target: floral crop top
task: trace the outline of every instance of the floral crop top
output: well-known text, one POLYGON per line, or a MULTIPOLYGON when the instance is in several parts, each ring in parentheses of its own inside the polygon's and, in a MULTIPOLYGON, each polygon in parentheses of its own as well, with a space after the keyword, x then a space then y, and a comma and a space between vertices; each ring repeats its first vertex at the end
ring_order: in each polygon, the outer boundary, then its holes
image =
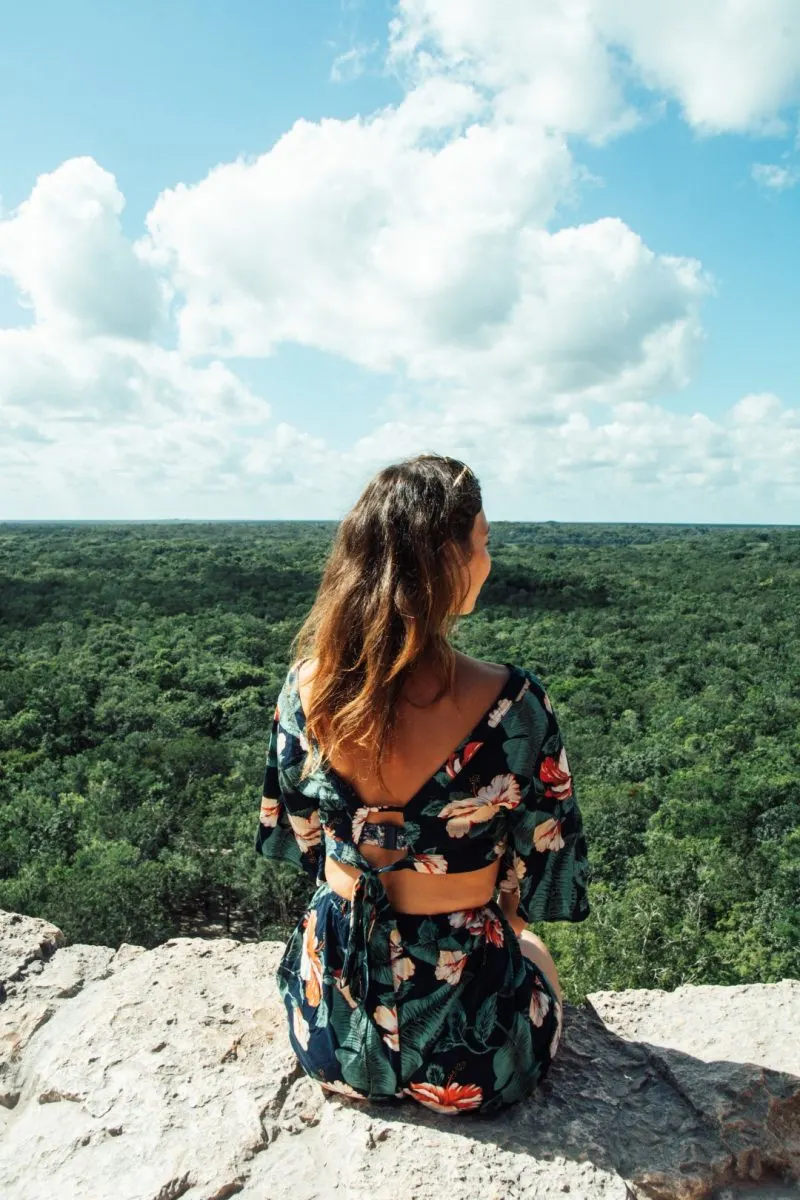
POLYGON ((326 854, 372 875, 399 868, 438 874, 471 871, 501 858, 497 884, 503 892, 518 893, 518 915, 527 922, 556 920, 583 921, 589 914, 588 888, 591 872, 582 820, 556 715, 542 683, 532 671, 508 663, 509 677, 488 711, 402 809, 405 824, 395 827, 365 821, 369 811, 350 783, 327 765, 302 780, 298 777, 309 746, 305 736, 305 718, 297 686, 299 663, 290 669, 276 703, 269 740, 255 850, 264 857, 292 862, 322 884, 326 854), (386 868, 374 869, 357 848, 366 841, 406 849, 406 855, 386 868))

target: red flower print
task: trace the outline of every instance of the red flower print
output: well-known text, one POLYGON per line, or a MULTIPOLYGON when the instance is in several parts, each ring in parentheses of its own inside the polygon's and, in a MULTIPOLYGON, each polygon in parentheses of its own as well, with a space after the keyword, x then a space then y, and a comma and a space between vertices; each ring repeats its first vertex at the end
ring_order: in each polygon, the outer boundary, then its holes
POLYGON ((551 998, 548 992, 544 989, 534 985, 531 996, 529 1012, 530 1018, 535 1026, 541 1027, 550 1008, 551 998))
POLYGON ((323 943, 316 936, 316 911, 312 910, 305 923, 302 944, 300 967, 300 976, 304 983, 305 998, 310 1007, 317 1007, 320 1003, 323 971, 319 953, 323 943))
POLYGON ((365 1100, 369 1098, 363 1093, 359 1092, 349 1084, 342 1080, 331 1080, 325 1081, 319 1080, 320 1084, 323 1089, 334 1093, 338 1093, 350 1097, 365 1100))
POLYGON ((431 874, 443 874, 447 873, 447 861, 444 855, 419 853, 414 856, 413 863, 414 869, 420 873, 431 874))
POLYGON ((369 806, 361 806, 352 814, 351 823, 351 834, 354 845, 358 845, 361 839, 363 829, 370 811, 369 806))
POLYGON ((267 828, 273 828, 277 826, 280 814, 281 804, 280 799, 271 799, 266 796, 262 796, 260 808, 260 824, 267 828))
POLYGON ((293 1007, 292 1018, 292 1024, 294 1035, 297 1041, 304 1050, 308 1049, 310 1033, 310 1028, 300 1008, 298 1007, 293 1007))
POLYGON ((468 957, 466 953, 460 950, 445 950, 439 950, 434 974, 436 978, 448 982, 454 987, 460 982, 461 976, 468 957))
POLYGON ((288 817, 301 853, 306 853, 314 847, 320 844, 322 840, 321 822, 318 810, 313 810, 308 818, 289 813, 288 817))
POLYGON ((341 978, 342 972, 341 968, 333 970, 334 981, 337 988, 351 1009, 357 1007, 358 1002, 353 997, 347 984, 342 983, 341 978))
POLYGON ((493 819, 501 808, 514 809, 521 803, 520 787, 513 773, 495 775, 490 783, 479 789, 473 797, 454 800, 445 805, 438 814, 440 819, 447 819, 446 829, 449 836, 455 838, 467 835, 472 825, 493 819))
POLYGON ((470 933, 498 947, 504 945, 504 939, 502 923, 489 906, 476 907, 451 913, 449 917, 450 924, 455 928, 465 926, 470 933))
POLYGON ((539 777, 545 783, 553 786, 545 788, 544 796, 566 801, 573 794, 572 781, 566 751, 563 746, 557 760, 551 756, 545 757, 542 762, 539 772, 539 777))
POLYGON ((390 1007, 379 1004, 374 1011, 373 1016, 375 1022, 381 1029, 387 1031, 382 1034, 383 1040, 390 1049, 399 1052, 400 1047, 397 1010, 394 1006, 390 1007))
POLYGON ((533 832, 533 843, 537 851, 556 851, 562 849, 565 844, 561 832, 562 820, 558 819, 548 818, 544 821, 536 825, 533 832))
POLYGON ((410 978, 415 973, 416 967, 414 960, 404 954, 402 941, 398 928, 394 927, 390 932, 389 939, 389 953, 394 987, 396 991, 403 981, 410 978))
POLYGON ((477 741, 468 742, 460 751, 454 751, 448 758, 445 769, 450 778, 454 778, 457 773, 461 771, 483 744, 483 742, 477 741))
POLYGON ((409 1095, 425 1106, 441 1112, 454 1113, 478 1108, 482 1101, 482 1090, 478 1085, 450 1083, 441 1086, 425 1082, 411 1084, 405 1091, 409 1095))

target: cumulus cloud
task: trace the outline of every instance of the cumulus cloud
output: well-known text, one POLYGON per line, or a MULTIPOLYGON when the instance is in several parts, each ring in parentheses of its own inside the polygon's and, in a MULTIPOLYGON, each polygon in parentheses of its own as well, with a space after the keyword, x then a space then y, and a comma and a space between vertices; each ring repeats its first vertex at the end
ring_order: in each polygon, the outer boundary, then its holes
POLYGON ((786 406, 774 395, 744 396, 716 421, 701 412, 690 414, 671 412, 653 402, 623 400, 591 416, 583 411, 552 415, 534 425, 516 423, 512 440, 500 411, 476 413, 466 422, 451 408, 417 413, 412 419, 387 421, 360 440, 353 448, 353 458, 365 464, 393 459, 445 441, 452 452, 474 465, 483 483, 508 489, 518 488, 524 497, 532 486, 540 498, 561 487, 588 497, 593 493, 601 502, 614 494, 630 494, 632 488, 658 488, 663 497, 736 488, 738 498, 747 498, 758 492, 776 497, 800 486, 800 410, 786 406))
POLYGON ((222 362, 214 361, 202 367, 187 362, 178 352, 149 343, 135 343, 126 339, 103 337, 76 339, 63 331, 37 325, 30 329, 0 329, 0 399, 6 414, 14 412, 103 424, 123 422, 132 418, 156 420, 189 412, 240 420, 262 420, 269 415, 269 404, 252 394, 222 362))
MULTIPOLYGON (((0 330, 0 464, 4 504, 21 503, 27 512, 46 497, 51 515, 75 510, 75 496, 100 495, 121 514, 128 494, 132 514, 144 488, 170 502, 181 487, 202 491, 236 487, 240 470, 247 475, 247 461, 261 441, 271 444, 271 471, 290 479, 281 454, 287 432, 273 433, 269 425, 270 407, 219 360, 196 362, 154 340, 169 292, 121 231, 118 218, 124 202, 113 177, 91 159, 74 159, 38 179, 29 199, 0 222, 0 268, 11 277, 34 314, 33 324, 0 330)), ((308 472, 320 458, 317 441, 307 439, 308 472)))
MULTIPOLYGON (((175 506, 183 504, 182 515, 194 515, 204 496, 248 496, 249 503, 264 498, 263 516, 273 516, 271 487, 277 486, 320 507, 335 491, 341 471, 325 442, 283 421, 272 423, 270 405, 250 390, 224 363, 213 361, 202 366, 187 362, 179 352, 128 340, 104 338, 77 341, 36 328, 0 331, 0 471, 5 516, 17 509, 29 516, 87 516, 93 513, 120 517, 180 515, 175 506)), ((219 515, 242 516, 248 513, 234 510, 219 515)))
POLYGON ((789 132, 784 117, 800 104, 800 9, 795 0, 674 0, 667 4, 659 0, 590 0, 605 38, 623 45, 642 84, 676 99, 688 124, 705 133, 789 132))
POLYGON ((389 60, 395 68, 406 71, 413 85, 438 73, 469 80, 487 91, 500 117, 566 133, 601 138, 629 126, 637 120, 623 95, 623 82, 614 67, 617 58, 604 39, 593 4, 568 0, 543 0, 535 5, 523 0, 400 0, 390 27, 389 60))
POLYGON ((628 128, 637 118, 630 85, 635 83, 676 102, 690 125, 704 133, 787 131, 786 116, 800 103, 800 9, 795 0, 679 0, 666 4, 659 0, 539 0, 535 5, 520 0, 400 0, 391 27, 392 61, 408 70, 412 77, 443 71, 478 81, 493 94, 499 112, 537 121, 550 128, 600 139, 628 128))
MULTIPOLYGON (((73 159, 38 179, 28 200, 0 221, 0 272, 10 276, 35 319, 31 328, 0 330, 0 458, 5 484, 50 491, 52 504, 102 483, 135 516, 137 493, 163 508, 176 497, 281 487, 298 515, 336 511, 376 466, 399 455, 445 446, 501 485, 568 486, 577 479, 694 490, 757 481, 765 487, 798 487, 798 413, 773 396, 745 396, 720 420, 667 412, 655 401, 689 381, 704 337, 700 308, 714 283, 694 257, 657 253, 616 216, 570 226, 567 204, 582 185, 578 140, 617 137, 670 99, 701 133, 782 131, 800 98, 800 11, 792 0, 677 0, 670 6, 642 0, 399 0, 389 33, 388 64, 408 85, 403 102, 352 120, 299 121, 264 154, 215 167, 206 178, 166 190, 157 198, 138 242, 125 238, 120 221, 124 199, 113 176, 90 158, 73 159), (333 453, 323 440, 278 419, 228 365, 232 357, 268 355, 284 342, 314 347, 399 380, 394 410, 346 452, 333 453)), ((753 176, 764 187, 787 188, 791 168, 756 163, 753 176)), ((361 47, 332 67, 341 80, 362 69, 361 47)))
POLYGON ((39 323, 66 327, 76 335, 106 334, 146 339, 156 331, 162 311, 162 295, 158 280, 122 234, 119 218, 125 203, 113 177, 89 157, 70 159, 51 173, 39 176, 29 198, 0 223, 0 273, 9 276, 32 308, 39 323))
POLYGON ((148 218, 150 245, 141 252, 168 272, 183 298, 178 320, 183 351, 238 355, 268 354, 281 341, 298 342, 334 353, 375 371, 401 370, 412 380, 458 384, 478 378, 516 390, 515 409, 530 409, 561 395, 611 401, 617 389, 640 395, 684 383, 700 332, 699 301, 710 285, 698 261, 653 254, 625 224, 614 218, 548 232, 560 198, 573 181, 573 160, 563 139, 536 128, 498 120, 470 121, 483 110, 479 94, 461 83, 429 80, 398 106, 368 120, 301 122, 258 160, 221 166, 194 187, 182 186, 162 194, 148 218), (449 125, 447 136, 429 144, 429 134, 449 125))
POLYGON ((540 226, 549 218, 572 173, 570 154, 562 142, 537 130, 471 124, 462 132, 439 136, 443 125, 465 120, 476 98, 464 87, 436 86, 366 120, 299 122, 272 149, 252 163, 239 162, 218 168, 194 187, 180 186, 161 195, 148 218, 152 261, 167 269, 183 296, 179 325, 182 345, 189 354, 201 351, 247 355, 267 353, 281 341, 293 341, 341 354, 366 367, 383 371, 406 363, 413 372, 448 346, 461 347, 507 321, 521 289, 516 262, 519 228, 524 225, 540 226), (426 141, 434 132, 438 146, 426 141))

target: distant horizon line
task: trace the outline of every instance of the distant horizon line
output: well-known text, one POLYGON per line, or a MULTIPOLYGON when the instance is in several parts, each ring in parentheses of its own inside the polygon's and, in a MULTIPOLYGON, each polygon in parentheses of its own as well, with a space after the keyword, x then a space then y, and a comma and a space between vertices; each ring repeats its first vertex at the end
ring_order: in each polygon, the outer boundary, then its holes
MULTIPOLYGON (((75 518, 0 518, 0 526, 21 525, 90 525, 192 524, 213 525, 247 524, 260 525, 285 524, 339 524, 343 518, 306 518, 75 518)), ((694 527, 729 528, 798 529, 800 524, 776 522, 718 522, 701 520, 681 522, 649 521, 603 521, 512 519, 504 520, 493 518, 492 525, 517 524, 521 525, 608 526, 631 526, 669 528, 690 528, 694 527)))

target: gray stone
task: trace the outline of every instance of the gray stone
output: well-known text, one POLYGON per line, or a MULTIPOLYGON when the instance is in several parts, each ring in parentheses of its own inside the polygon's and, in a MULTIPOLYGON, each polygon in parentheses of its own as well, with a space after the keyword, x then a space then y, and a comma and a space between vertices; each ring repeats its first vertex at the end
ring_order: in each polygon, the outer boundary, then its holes
POLYGON ((155 948, 67 945, 60 931, 46 922, 0 910, 0 1195, 15 1200, 222 1200, 234 1194, 259 1200, 429 1200, 553 1200, 627 1200, 631 1197, 725 1200, 798 1196, 798 1131, 800 1127, 800 982, 592 994, 584 1007, 565 1005, 565 1027, 552 1071, 529 1100, 492 1118, 440 1116, 410 1102, 390 1108, 325 1093, 300 1071, 286 1037, 284 1010, 273 981, 282 943, 177 937, 155 948))
POLYGON ((798 1179, 800 1172, 800 980, 784 979, 778 983, 729 986, 685 985, 671 991, 632 989, 621 993, 599 992, 590 994, 586 1000, 608 1030, 629 1041, 635 1041, 644 1049, 649 1061, 697 1113, 701 1115, 735 1156, 738 1177, 758 1181, 779 1177, 786 1171, 798 1179))

